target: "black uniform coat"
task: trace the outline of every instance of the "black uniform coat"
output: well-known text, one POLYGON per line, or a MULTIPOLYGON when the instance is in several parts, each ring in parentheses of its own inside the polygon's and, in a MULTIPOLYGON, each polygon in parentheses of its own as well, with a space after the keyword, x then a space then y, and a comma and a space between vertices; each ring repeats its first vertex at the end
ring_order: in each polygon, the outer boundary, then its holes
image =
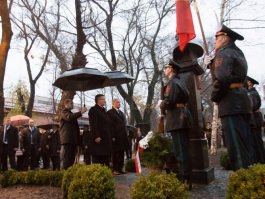
POLYGON ((252 124, 254 125, 251 127, 257 128, 261 128, 263 124, 263 119, 262 114, 259 110, 259 109, 261 105, 261 99, 259 94, 256 89, 256 88, 252 87, 254 88, 249 89, 248 92, 249 95, 251 99, 252 103, 253 119, 252 124))
POLYGON ((114 137, 113 146, 113 151, 123 151, 129 149, 130 146, 129 141, 127 134, 126 123, 126 119, 123 113, 119 110, 117 111, 116 109, 112 108, 107 112, 111 121, 112 135, 113 139, 114 137))
POLYGON ((88 114, 89 116, 89 121, 91 129, 91 145, 90 143, 91 149, 91 153, 92 155, 101 156, 106 156, 111 155, 112 149, 112 144, 111 125, 110 120, 107 113, 104 108, 97 105, 96 105, 90 109, 88 114), (96 144, 95 139, 99 137, 101 138, 101 142, 96 144))
POLYGON ((41 150, 42 155, 48 155, 50 150, 49 147, 50 147, 49 144, 49 133, 50 135, 49 131, 45 131, 45 132, 41 134, 40 142, 41 150))
POLYGON ((81 112, 73 113, 68 109, 64 109, 62 112, 59 130, 60 134, 60 137, 61 145, 67 144, 71 144, 78 145, 79 135, 80 137, 80 131, 77 119, 78 118, 82 116, 81 112))
POLYGON ((251 103, 249 98, 247 94, 247 90, 244 88, 235 88, 231 89, 229 84, 236 83, 243 83, 246 78, 248 67, 243 52, 232 42, 220 48, 217 52, 214 61, 215 72, 216 78, 214 82, 214 86, 212 94, 212 101, 217 102, 219 109, 219 117, 230 115, 243 114, 251 114, 251 103))
MULTIPOLYGON (((18 129, 15 127, 11 125, 9 125, 9 126, 6 130, 6 136, 8 144, 8 153, 11 155, 15 153, 15 152, 14 148, 18 148, 18 129)), ((5 126, 4 125, 1 129, 0 136, 0 145, 4 144, 3 143, 4 130, 5 126)), ((1 155, 1 150, 2 146, 0 146, 0 153, 1 155)))
POLYGON ((60 151, 61 147, 60 140, 60 136, 58 130, 54 132, 52 130, 49 135, 49 138, 48 143, 49 141, 50 155, 53 156, 59 156, 60 154, 61 153, 57 151, 60 151))
POLYGON ((181 129, 191 128, 192 126, 192 118, 190 112, 186 106, 184 107, 176 107, 176 104, 185 104, 188 102, 189 98, 189 93, 185 86, 183 85, 178 76, 173 76, 168 82, 166 86, 165 87, 165 98, 162 104, 161 103, 161 108, 164 108, 166 111, 166 123, 165 132, 169 132, 181 129))

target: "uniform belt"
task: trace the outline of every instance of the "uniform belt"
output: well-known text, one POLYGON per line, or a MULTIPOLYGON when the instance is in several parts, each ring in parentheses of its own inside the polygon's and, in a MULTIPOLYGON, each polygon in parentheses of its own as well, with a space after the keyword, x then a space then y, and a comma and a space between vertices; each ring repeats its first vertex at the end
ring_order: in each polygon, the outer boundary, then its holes
POLYGON ((183 103, 178 103, 174 106, 178 108, 185 107, 187 106, 186 102, 185 104, 183 103))
POLYGON ((242 83, 231 83, 230 86, 231 89, 238 88, 243 88, 244 84, 242 83))

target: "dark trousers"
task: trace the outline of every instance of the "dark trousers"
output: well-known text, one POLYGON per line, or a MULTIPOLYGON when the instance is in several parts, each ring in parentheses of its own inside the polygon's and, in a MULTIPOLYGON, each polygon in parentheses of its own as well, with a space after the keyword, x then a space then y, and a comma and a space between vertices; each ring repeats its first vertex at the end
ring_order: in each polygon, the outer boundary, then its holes
POLYGON ((42 157, 43 163, 43 169, 49 169, 50 167, 50 158, 49 154, 45 153, 43 153, 41 157, 42 157))
POLYGON ((17 170, 20 171, 25 171, 26 170, 25 166, 25 162, 26 156, 24 155, 20 156, 17 156, 17 170))
POLYGON ((233 170, 237 170, 241 168, 246 168, 253 163, 253 151, 251 143, 252 143, 249 121, 249 115, 240 114, 238 115, 226 116, 221 118, 222 125, 223 131, 226 141, 229 156, 232 164, 232 168, 233 170))
POLYGON ((7 159, 9 159, 9 163, 12 169, 16 169, 15 153, 15 151, 13 152, 14 151, 9 152, 8 149, 8 144, 3 144, 3 149, 1 157, 1 163, 0 161, 1 165, 2 171, 7 171, 8 169, 7 159))
POLYGON ((173 144, 173 148, 176 159, 178 163, 178 168, 177 175, 178 179, 182 181, 186 180, 191 181, 191 171, 192 173, 191 157, 189 148, 189 129, 183 129, 174 131, 171 132, 173 144))
POLYGON ((75 157, 77 149, 77 145, 71 144, 65 144, 63 145, 62 146, 62 157, 63 165, 63 169, 65 169, 65 170, 73 165, 75 161, 75 157))
POLYGON ((113 170, 115 171, 122 172, 122 171, 124 164, 124 151, 114 151, 112 155, 113 170))
POLYGON ((92 164, 91 163, 91 154, 89 150, 90 149, 84 149, 84 161, 86 165, 92 164))
POLYGON ((253 147, 255 155, 255 159, 254 163, 260 163, 265 164, 265 151, 263 143, 262 134, 262 129, 260 128, 252 128, 251 131, 251 135, 253 139, 253 147))
POLYGON ((36 148, 34 144, 31 144, 30 149, 30 168, 31 170, 35 170, 39 165, 39 153, 36 148))
POLYGON ((92 155, 92 163, 95 164, 100 164, 104 166, 110 167, 110 162, 111 156, 107 155, 100 156, 96 155, 92 155))
POLYGON ((60 156, 51 156, 52 168, 54 170, 60 170, 60 156))

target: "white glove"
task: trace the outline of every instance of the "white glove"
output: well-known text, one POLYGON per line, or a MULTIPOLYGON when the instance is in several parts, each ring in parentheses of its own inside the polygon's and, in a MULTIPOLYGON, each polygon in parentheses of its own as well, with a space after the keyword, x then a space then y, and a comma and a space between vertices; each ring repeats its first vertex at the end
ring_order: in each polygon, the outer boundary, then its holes
POLYGON ((209 65, 211 62, 213 58, 211 56, 207 55, 205 55, 204 59, 204 63, 205 65, 209 65))

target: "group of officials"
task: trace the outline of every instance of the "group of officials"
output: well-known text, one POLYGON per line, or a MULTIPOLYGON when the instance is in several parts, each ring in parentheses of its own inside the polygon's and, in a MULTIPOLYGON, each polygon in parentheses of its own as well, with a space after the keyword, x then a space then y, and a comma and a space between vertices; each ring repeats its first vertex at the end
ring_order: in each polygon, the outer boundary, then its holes
POLYGON ((16 127, 12 126, 11 122, 9 117, 6 117, 4 124, 1 128, 0 133, 0 170, 3 172, 8 170, 8 159, 11 168, 21 171, 24 171, 29 169, 34 170, 40 167, 40 158, 43 162, 43 168, 48 169, 50 165, 50 160, 52 163, 52 170, 60 170, 60 141, 58 129, 58 125, 53 125, 51 130, 40 133, 38 128, 34 124, 34 120, 29 120, 28 125, 20 126, 16 127))
MULTIPOLYGON (((99 94, 95 96, 95 106, 91 107, 88 113, 89 119, 89 129, 86 125, 83 131, 84 160, 87 164, 94 163, 98 163, 110 167, 110 163, 112 160, 113 172, 114 175, 118 175, 123 174, 124 156, 125 151, 129 149, 130 146, 126 128, 126 119, 124 114, 120 109, 120 102, 118 99, 114 99, 112 103, 112 109, 106 111, 105 107, 106 103, 104 95, 99 94)), ((66 99, 64 103, 64 109, 62 112, 60 126, 60 137, 62 148, 62 154, 63 168, 66 169, 74 164, 75 160, 75 156, 78 148, 79 127, 77 121, 78 118, 87 111, 87 107, 83 107, 80 112, 73 113, 71 110, 73 109, 73 101, 70 99, 66 99)))

